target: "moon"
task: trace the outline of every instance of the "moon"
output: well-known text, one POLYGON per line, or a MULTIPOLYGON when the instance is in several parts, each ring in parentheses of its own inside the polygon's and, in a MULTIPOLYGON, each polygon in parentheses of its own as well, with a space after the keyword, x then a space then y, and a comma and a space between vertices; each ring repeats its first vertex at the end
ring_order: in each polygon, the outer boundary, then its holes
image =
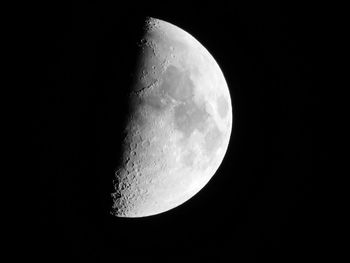
POLYGON ((187 32, 174 25, 159 19, 149 18, 145 22, 144 36, 139 44, 140 51, 137 69, 135 73, 135 80, 130 93, 131 112, 125 130, 125 138, 123 142, 124 152, 119 165, 115 173, 112 214, 118 217, 144 217, 159 214, 172 209, 184 203, 201 190, 213 176, 222 162, 228 147, 232 126, 232 108, 229 90, 221 69, 206 48, 187 32))

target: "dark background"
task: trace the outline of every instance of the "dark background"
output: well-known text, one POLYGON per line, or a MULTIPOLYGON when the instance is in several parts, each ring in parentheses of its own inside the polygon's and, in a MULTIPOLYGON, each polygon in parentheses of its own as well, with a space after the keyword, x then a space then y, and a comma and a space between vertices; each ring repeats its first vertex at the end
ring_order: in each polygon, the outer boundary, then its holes
POLYGON ((192 255, 196 258, 213 255, 217 258, 214 262, 226 261, 251 262, 275 261, 282 262, 304 262, 321 258, 327 253, 324 213, 325 198, 318 186, 318 181, 327 171, 325 165, 328 159, 324 138, 327 132, 324 122, 327 114, 324 108, 324 90, 316 82, 315 64, 319 55, 320 20, 314 7, 251 3, 189 4, 162 2, 162 6, 131 3, 127 5, 54 4, 45 6, 44 19, 41 30, 44 38, 41 44, 47 61, 47 85, 41 92, 40 152, 41 156, 41 184, 43 191, 40 239, 42 243, 37 253, 47 262, 75 259, 79 262, 105 262, 110 259, 114 262, 136 257, 153 259, 159 257, 166 262, 178 256, 192 255), (217 173, 206 187, 188 202, 166 213, 142 219, 125 219, 112 217, 109 213, 113 174, 120 151, 119 146, 127 106, 126 99, 137 52, 135 43, 140 39, 144 16, 160 18, 176 25, 190 33, 206 47, 220 65, 229 86, 234 112, 233 131, 228 151, 217 173))

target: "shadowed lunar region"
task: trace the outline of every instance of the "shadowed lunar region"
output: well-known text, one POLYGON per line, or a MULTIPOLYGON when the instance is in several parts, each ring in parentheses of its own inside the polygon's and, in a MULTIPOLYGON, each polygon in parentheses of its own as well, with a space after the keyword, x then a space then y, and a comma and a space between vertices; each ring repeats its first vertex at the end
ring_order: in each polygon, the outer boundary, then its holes
POLYGON ((215 173, 224 158, 229 142, 232 126, 232 112, 230 94, 224 77, 217 63, 207 50, 193 37, 182 29, 162 20, 152 18, 148 18, 145 24, 145 32, 140 44, 140 54, 134 82, 130 95, 131 112, 125 130, 126 137, 123 142, 123 154, 121 162, 115 173, 112 214, 119 217, 145 217, 165 212, 182 204, 192 197, 204 187, 215 173))

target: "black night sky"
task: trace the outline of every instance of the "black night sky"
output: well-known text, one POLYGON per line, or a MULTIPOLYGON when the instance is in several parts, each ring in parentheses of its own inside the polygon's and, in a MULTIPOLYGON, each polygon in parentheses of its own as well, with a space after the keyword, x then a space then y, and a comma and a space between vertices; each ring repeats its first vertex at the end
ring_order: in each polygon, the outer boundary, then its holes
POLYGON ((78 262, 122 262, 126 260, 160 259, 164 262, 170 262, 180 256, 185 263, 189 255, 196 259, 209 256, 216 257, 211 262, 306 262, 322 256, 324 237, 322 214, 323 199, 320 195, 317 181, 326 171, 324 166, 328 159, 325 144, 326 131, 323 123, 326 113, 322 108, 325 90, 315 85, 315 58, 318 54, 318 18, 313 15, 312 7, 268 4, 238 3, 231 1, 214 6, 215 2, 196 4, 188 2, 185 6, 165 2, 157 8, 135 3, 108 5, 75 4, 46 6, 42 32, 45 37, 43 45, 47 62, 47 85, 41 92, 40 152, 42 197, 41 238, 43 245, 39 253, 46 262, 74 260, 78 262), (208 49, 221 67, 229 87, 234 111, 234 121, 230 145, 224 160, 217 173, 203 190, 186 203, 166 213, 142 219, 121 219, 109 215, 110 197, 114 169, 118 158, 122 127, 127 107, 126 97, 137 52, 135 43, 140 40, 141 28, 145 16, 159 18, 178 26, 191 34, 208 49))

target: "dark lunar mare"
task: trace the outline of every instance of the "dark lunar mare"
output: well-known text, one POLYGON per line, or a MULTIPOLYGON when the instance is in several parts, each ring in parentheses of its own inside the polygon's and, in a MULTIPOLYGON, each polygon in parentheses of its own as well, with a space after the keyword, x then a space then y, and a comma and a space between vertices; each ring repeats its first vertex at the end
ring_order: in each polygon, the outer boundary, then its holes
MULTIPOLYGON (((205 153, 209 156, 219 148, 223 138, 223 134, 215 124, 209 131, 207 127, 210 121, 214 122, 206 110, 204 102, 200 105, 193 100, 194 96, 195 88, 193 81, 191 79, 191 72, 180 68, 170 64, 160 77, 159 80, 159 87, 144 88, 141 92, 137 92, 132 98, 134 110, 135 113, 138 107, 150 107, 150 111, 161 113, 169 108, 170 104, 174 104, 171 99, 175 100, 177 105, 174 108, 174 120, 175 128, 185 135, 184 141, 190 137, 192 133, 196 130, 204 134, 204 145, 205 153)), ((219 114, 222 118, 226 117, 228 110, 227 100, 221 95, 217 100, 219 114)), ((135 114, 134 117, 138 120, 136 121, 141 127, 146 120, 142 119, 140 114, 135 114)))
MULTIPOLYGON (((175 128, 184 134, 186 138, 190 137, 194 130, 205 133, 205 143, 204 147, 207 155, 209 156, 220 147, 223 137, 223 135, 216 125, 208 131, 207 127, 210 116, 206 110, 204 103, 199 105, 193 100, 194 92, 194 84, 190 77, 190 72, 182 70, 172 65, 170 65, 164 73, 162 77, 162 84, 160 88, 165 94, 181 103, 175 106, 174 117, 175 128)), ((217 99, 219 115, 223 118, 225 117, 228 111, 228 106, 227 101, 222 95, 217 99)))

